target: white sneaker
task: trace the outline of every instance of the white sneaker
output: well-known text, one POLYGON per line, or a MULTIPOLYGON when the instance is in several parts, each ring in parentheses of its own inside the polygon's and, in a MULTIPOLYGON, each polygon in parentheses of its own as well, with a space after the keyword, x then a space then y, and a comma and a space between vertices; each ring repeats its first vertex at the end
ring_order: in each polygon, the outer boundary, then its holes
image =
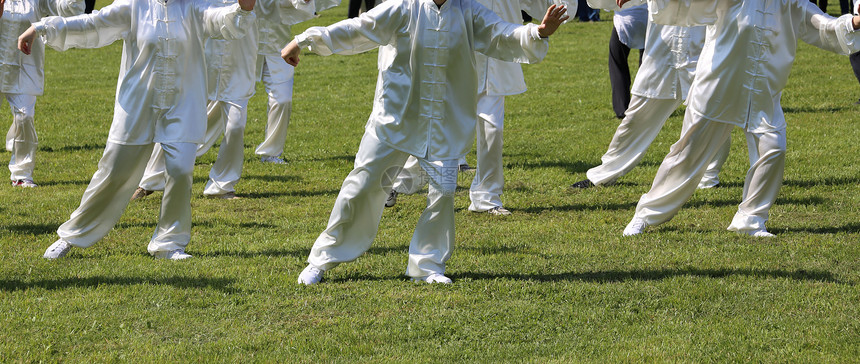
POLYGON ((753 237, 757 237, 768 238, 775 237, 775 235, 769 232, 765 229, 759 229, 757 230, 748 230, 742 231, 743 233, 753 237))
POLYGON ((17 179, 19 180, 12 181, 11 185, 14 187, 33 188, 38 187, 38 185, 31 179, 17 179))
POLYGON ((511 215, 511 212, 503 207, 499 206, 498 206, 491 209, 485 212, 491 215, 502 216, 506 216, 511 215))
POLYGON ((298 283, 305 285, 313 285, 318 283, 322 280, 324 271, 323 271, 312 265, 308 265, 300 274, 298 277, 298 283))
POLYGON ((387 198, 385 203, 385 207, 392 207, 396 204, 397 200, 398 192, 393 189, 392 189, 389 194, 388 198, 387 198))
POLYGON ((68 253, 72 247, 70 244, 61 238, 48 247, 46 251, 43 256, 46 259, 56 259, 64 257, 68 253))
POLYGON ((261 161, 262 163, 283 164, 287 164, 287 162, 283 159, 278 156, 263 156, 261 157, 261 161))
POLYGON ((240 199, 242 198, 238 196, 233 192, 229 192, 222 194, 210 195, 206 195, 204 194, 205 197, 211 199, 216 199, 231 200, 240 199))
POLYGON ((425 277, 416 277, 412 278, 412 281, 417 282, 424 282, 432 284, 438 283, 439 284, 452 284, 452 280, 446 276, 442 274, 437 273, 433 273, 425 277))
POLYGON ((174 260, 174 261, 186 259, 193 257, 185 252, 183 248, 170 251, 159 251, 154 254, 155 259, 163 259, 174 260))
POLYGON ((644 219, 638 217, 634 217, 625 228, 623 232, 623 236, 630 236, 637 235, 643 233, 645 229, 648 225, 644 219))

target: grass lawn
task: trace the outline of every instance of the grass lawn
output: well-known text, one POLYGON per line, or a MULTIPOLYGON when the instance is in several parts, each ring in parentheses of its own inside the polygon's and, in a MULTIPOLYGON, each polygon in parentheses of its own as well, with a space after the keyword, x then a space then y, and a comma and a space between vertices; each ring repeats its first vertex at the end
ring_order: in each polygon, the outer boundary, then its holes
MULTIPOLYGON (((725 231, 740 199, 748 159, 743 132, 734 131, 731 155, 721 174, 722 188, 697 192, 674 219, 638 237, 622 238, 621 231, 632 216, 636 201, 649 187, 659 163, 679 134, 682 110, 673 115, 640 166, 612 187, 570 192, 567 188, 600 160, 618 123, 611 111, 606 49, 612 22, 570 23, 553 36, 546 61, 524 67, 530 91, 507 99, 504 202, 514 215, 503 218, 467 212, 470 175, 460 174, 456 202, 456 248, 448 267, 453 286, 415 285, 404 277, 408 243, 425 201, 424 195, 402 196, 396 206, 385 211, 375 243, 368 253, 327 273, 325 283, 307 288, 295 284, 313 241, 324 228, 340 185, 350 169, 370 108, 376 81, 376 52, 353 56, 321 57, 305 53, 296 73, 292 122, 284 155, 289 165, 264 165, 252 154, 265 129, 265 93, 262 87, 251 101, 245 144, 245 174, 236 189, 242 200, 216 201, 201 197, 217 148, 197 160, 194 176, 192 259, 179 262, 156 261, 145 252, 159 209, 161 192, 130 204, 116 228, 91 249, 76 249, 58 262, 40 258, 56 237, 55 230, 78 205, 104 148, 111 119, 121 46, 47 53, 46 93, 37 100, 36 126, 40 137, 35 189, 0 189, 0 362, 186 361, 335 362, 750 362, 860 362, 860 144, 859 87, 846 58, 801 44, 791 79, 782 99, 789 127, 785 182, 767 225, 777 238, 756 239, 725 231)), ((330 24, 345 17, 346 3, 295 29, 330 24)), ((7 127, 11 116, 4 106, 0 118, 7 127)))

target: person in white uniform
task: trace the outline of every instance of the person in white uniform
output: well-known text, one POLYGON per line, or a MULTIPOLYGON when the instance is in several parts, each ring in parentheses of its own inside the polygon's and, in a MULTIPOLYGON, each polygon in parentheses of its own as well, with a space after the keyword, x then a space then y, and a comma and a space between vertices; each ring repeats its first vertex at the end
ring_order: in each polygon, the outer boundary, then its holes
MULTIPOLYGON (((272 24, 295 24, 313 17, 314 7, 313 0, 260 0, 255 5, 256 22, 245 38, 237 40, 210 38, 206 40, 205 47, 209 88, 207 112, 208 125, 203 143, 199 146, 196 153, 198 157, 206 153, 223 134, 223 137, 216 160, 212 167, 203 194, 208 197, 224 199, 238 199, 234 188, 241 176, 244 159, 244 134, 247 118, 247 108, 249 99, 253 96, 258 63, 258 49, 266 45, 279 55, 279 51, 270 40, 258 42, 258 34, 267 34, 272 24), (260 24, 266 25, 263 31, 257 31, 260 24)), ((132 196, 131 200, 136 200, 165 189, 165 166, 163 149, 158 146, 154 148, 139 186, 132 196)), ((236 0, 217 0, 226 5, 236 0)), ((278 62, 284 64, 279 57, 278 62)))
MULTIPOLYGON (((652 21, 662 24, 686 26, 704 25, 708 26, 706 39, 688 101, 681 137, 672 147, 658 170, 650 191, 640 198, 634 216, 622 234, 628 236, 643 233, 647 227, 659 224, 671 219, 694 192, 709 163, 723 146, 735 126, 743 128, 747 140, 750 164, 744 185, 742 201, 728 229, 757 237, 772 237, 765 227, 769 210, 776 198, 782 183, 786 148, 786 123, 780 104, 781 92, 787 83, 799 39, 828 51, 847 55, 860 49, 860 33, 854 31, 860 26, 860 17, 849 15, 834 19, 806 0, 647 0, 652 21)), ((618 0, 616 4, 640 3, 645 0, 618 0)))
POLYGON ((34 122, 36 97, 42 95, 44 90, 44 69, 45 47, 41 40, 34 41, 30 55, 24 55, 17 51, 17 39, 31 24, 46 16, 72 16, 84 13, 85 5, 84 0, 7 0, 2 6, 2 16, 0 20, 0 54, 0 93, 9 104, 12 114, 12 123, 6 137, 6 149, 11 152, 9 167, 12 187, 37 187, 33 177, 38 140, 34 122))
MULTIPOLYGON (((649 22, 647 30, 643 60, 633 85, 631 103, 615 133, 607 151, 601 158, 601 164, 586 171, 587 179, 574 183, 571 188, 577 189, 613 185, 617 180, 637 166, 666 121, 686 98, 695 75, 695 71, 705 38, 705 26, 691 27, 667 26, 649 22)), ((730 140, 728 138, 707 169, 703 178, 699 183, 698 188, 712 188, 719 184, 719 172, 728 155, 730 148, 730 140)), ((590 0, 589 4, 593 7, 614 10, 618 9, 615 0, 590 0)))
MULTIPOLYGON (((510 215, 510 211, 504 207, 501 200, 504 184, 502 153, 503 145, 504 107, 505 96, 523 93, 527 90, 521 66, 517 63, 504 61, 488 57, 480 53, 475 53, 478 74, 477 133, 477 168, 469 192, 471 203, 468 209, 473 212, 484 212, 494 215, 510 215)), ((477 0, 498 15, 506 22, 515 23, 522 22, 522 11, 535 16, 544 13, 546 8, 553 4, 552 0, 532 1, 508 0, 477 0)), ((386 208, 394 206, 398 193, 413 194, 429 182, 420 167, 416 158, 410 156, 398 177, 385 203, 386 208)), ((565 5, 569 13, 575 13, 577 5, 573 3, 572 7, 566 2, 554 2, 558 5, 565 5)), ((460 166, 464 165, 466 160, 460 160, 460 166)))
POLYGON ((524 63, 537 63, 547 54, 547 39, 566 18, 564 7, 550 6, 540 26, 506 23, 491 11, 473 0, 389 0, 356 18, 342 21, 327 27, 313 27, 298 36, 284 48, 281 56, 291 64, 297 65, 301 47, 321 55, 354 54, 381 46, 379 56, 379 75, 372 112, 356 156, 353 170, 347 177, 336 200, 328 225, 315 242, 308 259, 309 264, 297 278, 300 284, 316 284, 322 279, 323 273, 341 263, 354 260, 369 248, 376 235, 385 199, 394 179, 409 155, 415 156, 430 178, 427 207, 421 215, 410 244, 406 275, 417 281, 432 283, 451 283, 444 274, 446 261, 450 258, 454 242, 454 195, 458 159, 466 153, 475 137, 478 81, 475 57, 476 51, 491 57, 524 63))
POLYGON ((144 167, 155 142, 160 143, 165 153, 167 180, 158 223, 148 246, 149 253, 156 257, 177 260, 191 257, 184 252, 191 235, 191 189, 195 150, 202 141, 206 125, 205 114, 207 92, 203 45, 206 38, 212 36, 236 39, 243 37, 255 19, 253 11, 255 0, 242 0, 230 6, 218 7, 207 0, 164 1, 160 0, 118 0, 95 13, 73 17, 47 17, 34 24, 19 37, 19 48, 26 54, 31 53, 34 40, 39 35, 47 45, 61 51, 73 48, 99 48, 123 39, 123 50, 113 120, 103 156, 78 208, 58 230, 59 239, 48 248, 43 257, 53 259, 65 256, 72 247, 86 248, 103 238, 118 221, 143 173, 144 167))

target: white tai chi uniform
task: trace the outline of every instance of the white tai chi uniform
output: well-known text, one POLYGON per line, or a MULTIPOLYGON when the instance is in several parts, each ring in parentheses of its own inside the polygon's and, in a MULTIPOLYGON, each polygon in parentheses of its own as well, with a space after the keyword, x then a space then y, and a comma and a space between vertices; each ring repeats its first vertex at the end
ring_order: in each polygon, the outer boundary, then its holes
POLYGON ((123 51, 113 118, 104 154, 78 208, 58 230, 58 235, 72 245, 85 248, 103 238, 119 219, 143 172, 143 168, 154 142, 161 143, 167 167, 167 180, 158 223, 148 247, 150 254, 184 248, 190 240, 191 226, 191 212, 190 199, 194 153, 205 132, 206 79, 203 42, 206 37, 217 36, 233 39, 241 38, 255 20, 252 12, 241 10, 238 4, 217 8, 207 0, 185 0, 164 2, 160 0, 116 0, 113 4, 91 14, 68 18, 49 17, 34 25, 46 44, 58 50, 73 48, 98 48, 123 39, 123 51))
MULTIPOLYGON (((246 124, 248 100, 253 96, 256 76, 258 47, 262 42, 258 42, 258 30, 257 24, 262 23, 267 19, 277 22, 287 22, 294 24, 313 17, 313 1, 307 2, 300 0, 258 0, 254 10, 257 20, 245 38, 236 40, 210 38, 205 41, 208 82, 207 128, 203 143, 197 149, 197 156, 205 154, 223 134, 223 137, 216 161, 213 165, 203 193, 208 196, 220 195, 235 192, 235 186, 241 176, 244 159, 244 132, 246 124)), ((155 147, 151 156, 139 187, 149 191, 163 190, 165 185, 165 167, 162 148, 155 147)), ((218 0, 225 5, 235 3, 235 0, 218 0)), ((278 57, 278 61, 293 69, 282 60, 278 57)))
POLYGON ((313 27, 296 37, 298 45, 321 55, 358 53, 381 45, 378 64, 380 69, 373 107, 352 171, 347 177, 338 196, 327 227, 315 242, 308 259, 309 264, 325 271, 342 262, 352 261, 369 248, 376 235, 385 200, 392 182, 409 155, 414 155, 431 179, 427 205, 418 222, 410 246, 406 275, 413 277, 424 277, 445 272, 445 262, 450 258, 454 242, 454 220, 453 195, 456 185, 457 159, 466 154, 475 137, 478 79, 475 64, 475 52, 510 61, 535 64, 546 55, 548 41, 540 38, 536 24, 518 25, 505 22, 491 11, 473 0, 448 0, 440 7, 431 0, 389 0, 356 18, 342 21, 325 28, 313 27))
MULTIPOLYGON (((524 93, 527 90, 521 66, 517 63, 504 61, 488 57, 480 53, 476 53, 475 57, 478 76, 477 133, 477 168, 470 190, 470 211, 481 212, 503 206, 500 196, 503 191, 504 182, 502 157, 504 116, 504 96, 524 93)), ((483 5, 498 15, 506 22, 519 23, 522 19, 521 10, 539 19, 553 3, 566 6, 569 14, 576 13, 577 2, 542 0, 477 0, 483 5)), ((416 192, 427 183, 429 178, 420 168, 417 159, 409 158, 394 184, 394 190, 400 193, 410 194, 416 192)), ((460 165, 466 162, 462 159, 460 165)))
POLYGON ((34 123, 34 112, 36 96, 44 94, 44 65, 45 47, 41 39, 35 39, 31 47, 31 55, 26 55, 19 51, 17 43, 19 35, 28 29, 32 23, 46 16, 71 16, 83 13, 85 4, 83 0, 7 0, 3 8, 3 15, 0 19, 0 96, 9 103, 13 118, 11 126, 6 135, 6 149, 12 153, 9 165, 11 180, 32 180, 38 141, 34 123))
POLYGON ((769 210, 776 198, 782 182, 786 145, 786 123, 780 104, 781 92, 786 84, 799 40, 833 52, 848 54, 860 50, 860 34, 853 31, 850 14, 837 19, 822 13, 818 7, 805 0, 693 0, 689 1, 647 0, 652 19, 656 23, 686 26, 707 25, 707 36, 690 94, 680 140, 674 144, 657 172, 651 190, 641 197, 634 216, 649 225, 656 225, 671 219, 692 194, 711 160, 724 144, 734 126, 742 127, 746 134, 751 165, 745 180, 742 202, 728 229, 748 233, 765 230, 769 210))

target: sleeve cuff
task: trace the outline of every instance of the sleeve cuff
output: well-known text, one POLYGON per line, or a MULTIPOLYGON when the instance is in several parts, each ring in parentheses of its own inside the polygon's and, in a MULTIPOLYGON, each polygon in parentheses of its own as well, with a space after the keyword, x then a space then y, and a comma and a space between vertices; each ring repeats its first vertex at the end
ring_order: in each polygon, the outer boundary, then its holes
POLYGON ((308 38, 308 36, 303 33, 296 36, 295 39, 299 48, 308 48, 311 46, 311 42, 308 38))
POLYGON ((35 31, 38 36, 43 37, 47 34, 47 28, 44 22, 40 21, 32 24, 34 27, 35 31))

